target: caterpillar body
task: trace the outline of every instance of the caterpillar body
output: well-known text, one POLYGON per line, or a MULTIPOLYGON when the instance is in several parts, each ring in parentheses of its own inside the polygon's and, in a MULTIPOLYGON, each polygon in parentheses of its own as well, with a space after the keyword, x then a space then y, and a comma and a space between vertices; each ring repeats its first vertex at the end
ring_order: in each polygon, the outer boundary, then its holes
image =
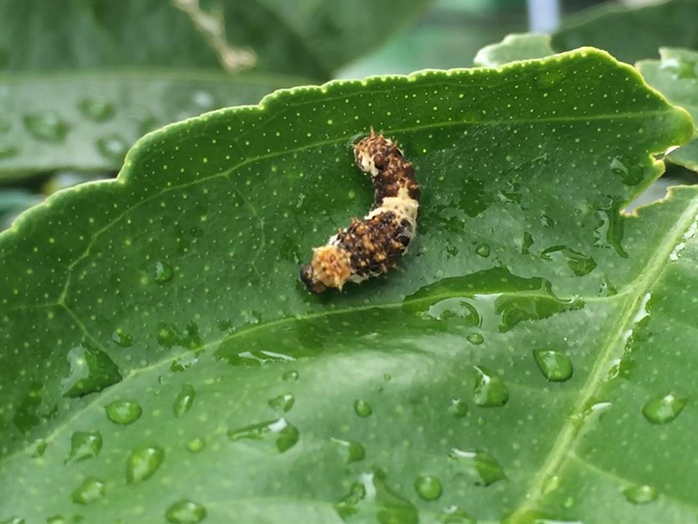
POLYGON ((412 164, 405 160, 402 153, 393 141, 371 131, 370 135, 357 142, 354 146, 356 164, 363 171, 371 176, 375 191, 374 203, 368 214, 362 219, 352 219, 350 225, 331 237, 325 246, 314 248, 311 262, 301 267, 300 278, 310 292, 318 294, 329 288, 341 290, 348 281, 359 283, 373 276, 384 274, 395 266, 415 235, 420 193, 412 164))

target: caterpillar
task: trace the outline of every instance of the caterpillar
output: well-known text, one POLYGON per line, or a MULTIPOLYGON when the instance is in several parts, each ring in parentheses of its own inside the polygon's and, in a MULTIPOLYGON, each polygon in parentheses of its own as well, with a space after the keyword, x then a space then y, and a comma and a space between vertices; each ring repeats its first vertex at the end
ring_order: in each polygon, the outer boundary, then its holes
POLYGON ((341 290, 348 281, 359 283, 373 276, 381 275, 394 268, 415 235, 420 193, 412 164, 406 160, 395 142, 371 130, 370 135, 358 141, 354 146, 354 155, 357 166, 371 177, 375 191, 374 202, 368 214, 362 219, 353 218, 349 226, 330 237, 326 245, 314 248, 311 262, 302 266, 300 270, 300 278, 310 292, 317 294, 323 293, 328 287, 341 290))

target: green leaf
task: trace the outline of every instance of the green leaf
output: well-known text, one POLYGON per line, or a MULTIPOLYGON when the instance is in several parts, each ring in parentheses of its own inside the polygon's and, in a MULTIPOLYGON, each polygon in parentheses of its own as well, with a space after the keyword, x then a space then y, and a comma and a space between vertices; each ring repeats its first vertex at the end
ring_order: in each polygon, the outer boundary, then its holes
POLYGON ((642 59, 655 57, 659 47, 666 46, 698 49, 698 33, 696 29, 698 22, 698 0, 669 0, 641 7, 626 7, 619 4, 608 3, 570 17, 552 37, 552 47, 558 51, 566 51, 582 46, 593 46, 607 51, 615 57, 628 63, 633 63, 642 59))
POLYGON ((511 34, 506 36, 502 41, 495 44, 489 45, 481 49, 474 58, 475 65, 481 67, 498 67, 505 64, 516 61, 543 58, 555 54, 550 45, 551 35, 530 33, 525 33, 521 34, 511 34))
POLYGON ((125 0, 117 2, 109 0, 40 0, 39 5, 15 0, 0 0, 0 69, 51 71, 73 69, 108 69, 138 66, 217 69, 228 66, 227 54, 249 48, 256 58, 254 63, 257 70, 305 76, 316 79, 328 79, 336 69, 373 48, 422 11, 433 0, 314 0, 301 2, 282 0, 202 0, 200 9, 197 2, 188 0, 125 0))
MULTIPOLYGON (((686 109, 692 115, 694 122, 698 122, 698 51, 668 48, 659 48, 661 60, 647 60, 639 62, 636 66, 647 82, 653 87, 658 90, 673 103, 686 109)), ((669 158, 673 162, 698 172, 698 139, 694 139, 671 154, 669 158)))
POLYGON ((226 106, 256 103, 265 95, 277 88, 294 86, 307 81, 281 76, 245 74, 230 76, 221 72, 151 70, 84 73, 8 75, 0 76, 0 180, 19 177, 34 172, 64 168, 101 171, 118 170, 128 149, 144 133, 166 124, 226 106))
MULTIPOLYGON (((288 522, 483 520, 580 520, 586 522, 686 522, 695 516, 697 470, 685 465, 698 425, 694 403, 695 279, 697 189, 677 188, 669 199, 624 217, 618 211, 660 175, 663 165, 652 156, 691 138, 691 118, 645 85, 635 70, 589 49, 501 68, 422 73, 282 91, 257 106, 218 111, 151 133, 132 149, 117 180, 83 185, 54 195, 0 236, 0 469, 1 517, 41 523, 54 516, 87 521, 288 522), (314 297, 297 280, 298 265, 339 226, 369 209, 373 189, 354 164, 351 143, 372 127, 399 141, 423 188, 418 238, 396 272, 336 294, 314 297), (75 398, 62 395, 76 347, 99 351, 115 364, 123 380, 100 391, 75 398), (549 382, 533 355, 533 350, 562 351, 575 371, 567 381, 549 382), (85 433, 101 435, 102 447, 87 458, 80 448, 85 433), (657 425, 642 410, 654 417, 677 412, 673 420, 657 425), (168 267, 172 278, 157 278, 168 267)), ((86 361, 82 382, 97 385, 105 374, 86 361)))

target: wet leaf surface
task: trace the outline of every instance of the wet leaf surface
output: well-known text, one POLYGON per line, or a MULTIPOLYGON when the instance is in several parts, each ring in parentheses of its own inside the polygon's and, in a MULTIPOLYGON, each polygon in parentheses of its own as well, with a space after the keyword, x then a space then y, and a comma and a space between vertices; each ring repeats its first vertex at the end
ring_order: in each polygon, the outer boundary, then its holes
POLYGON ((217 111, 150 134, 131 149, 118 180, 83 185, 53 196, 0 236, 0 470, 1 518, 41 522, 59 516, 65 519, 191 522, 351 522, 484 521, 688 522, 696 517, 696 468, 686 467, 698 423, 692 396, 696 389, 695 320, 698 190, 675 187, 670 198, 625 217, 618 212, 662 173, 652 155, 689 140, 694 127, 686 112, 668 104, 632 70, 597 50, 582 51, 501 68, 437 72, 297 89, 268 97, 261 106, 217 111), (423 191, 418 237, 396 272, 336 294, 311 297, 297 279, 298 265, 341 224, 365 212, 373 198, 371 185, 353 164, 351 143, 372 127, 397 140, 416 169, 423 191))

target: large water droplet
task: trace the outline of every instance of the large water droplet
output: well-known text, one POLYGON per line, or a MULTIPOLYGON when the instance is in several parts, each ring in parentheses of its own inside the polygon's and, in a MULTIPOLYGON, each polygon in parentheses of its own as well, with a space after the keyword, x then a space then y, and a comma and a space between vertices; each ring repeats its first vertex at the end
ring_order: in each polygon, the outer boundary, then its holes
POLYGON ((678 397, 672 394, 669 394, 662 397, 658 397, 651 400, 643 407, 642 413, 648 421, 654 424, 664 424, 672 421, 678 417, 685 407, 687 399, 680 396, 678 397))
POLYGON ((630 502, 637 505, 646 504, 655 500, 658 498, 658 492, 654 487, 647 485, 638 485, 626 488, 623 492, 626 499, 630 502))
POLYGON ((100 480, 91 477, 85 480, 71 495, 71 500, 77 504, 86 505, 94 502, 104 497, 106 490, 105 484, 100 480))
POLYGON ((269 400, 268 403, 269 406, 278 411, 286 413, 291 410, 295 402, 295 397, 290 393, 286 393, 269 400))
POLYGON ((71 449, 68 457, 65 462, 77 462, 98 456, 102 448, 103 440, 101 433, 97 431, 93 432, 87 432, 77 431, 72 434, 71 441, 71 449))
POLYGON ((475 374, 475 383, 473 400, 478 406, 485 407, 490 407, 503 406, 508 401, 509 397, 508 389, 502 380, 497 376, 491 373, 484 368, 478 366, 474 366, 475 374))
POLYGON ((350 463, 360 461, 365 458, 365 448, 360 442, 348 441, 332 438, 331 441, 339 446, 345 462, 350 463))
POLYGON ((103 156, 112 161, 121 163, 129 147, 129 143, 117 134, 113 133, 101 137, 97 139, 96 144, 97 149, 103 156))
POLYGON ((173 412, 176 417, 179 417, 188 412, 191 408, 194 402, 196 392, 193 386, 189 384, 185 384, 176 398, 173 407, 173 412))
POLYGON ((458 461, 458 464, 462 465, 471 477, 475 484, 487 486, 506 478, 504 470, 498 461, 491 455, 485 451, 467 450, 462 450, 454 448, 449 453, 450 458, 458 461))
POLYGON ((277 420, 263 422, 227 432, 228 438, 233 441, 244 441, 250 445, 266 451, 274 451, 282 453, 295 446, 299 439, 299 432, 297 428, 282 418, 277 420))
POLYGON ((610 169, 613 174, 621 178, 622 182, 627 185, 633 186, 639 184, 644 179, 642 166, 637 166, 628 168, 619 157, 614 157, 611 162, 610 169))
POLYGON ((145 446, 133 451, 127 460, 127 481, 130 483, 135 483, 147 480, 153 476, 162 464, 164 457, 164 450, 158 446, 145 446))
POLYGON ((187 444, 187 449, 193 453, 197 453, 201 451, 206 448, 206 443, 204 439, 197 437, 190 440, 187 444))
POLYGON ((430 476, 418 476, 415 482, 415 489, 420 497, 425 500, 432 501, 437 499, 441 496, 443 489, 440 481, 436 477, 430 476))
POLYGON ((625 219, 619 214, 624 205, 622 200, 609 197, 611 202, 597 212, 598 222, 594 228, 595 242, 595 246, 609 247, 613 248, 619 257, 626 258, 629 256, 622 246, 625 219))
POLYGON ((63 120, 59 114, 54 111, 43 111, 35 113, 28 114, 23 117, 23 121, 26 128, 33 137, 38 140, 50 142, 59 142, 64 140, 69 130, 68 124, 63 120))
POLYGON ((372 413, 372 408, 370 404, 366 401, 361 399, 357 399, 354 403, 354 409, 356 414, 361 417, 369 417, 372 413))
POLYGON ((112 118, 115 112, 113 104, 103 99, 95 98, 84 98, 79 104, 80 111, 85 117, 91 120, 99 122, 103 122, 112 118))
POLYGON ((204 520, 207 514, 205 507, 189 500, 182 500, 175 503, 168 508, 166 512, 166 517, 169 522, 176 524, 196 524, 204 520))
POLYGON ((122 377, 117 366, 104 351, 94 348, 89 348, 83 345, 72 348, 67 355, 70 366, 69 375, 62 381, 63 395, 71 398, 80 397, 91 393, 98 392, 122 380, 122 377))
POLYGON ((157 283, 162 284, 169 282, 174 277, 174 272, 171 266, 165 262, 160 261, 153 263, 152 271, 154 279, 157 283))
POLYGON ((571 378, 573 371, 572 363, 568 357, 560 351, 546 350, 533 350, 533 355, 536 362, 541 371, 547 380, 551 382, 563 382, 571 378))
POLYGON ((132 424, 140 418, 142 414, 142 408, 138 403, 124 400, 116 400, 106 406, 105 409, 107 416, 111 421, 118 424, 127 425, 132 424))

